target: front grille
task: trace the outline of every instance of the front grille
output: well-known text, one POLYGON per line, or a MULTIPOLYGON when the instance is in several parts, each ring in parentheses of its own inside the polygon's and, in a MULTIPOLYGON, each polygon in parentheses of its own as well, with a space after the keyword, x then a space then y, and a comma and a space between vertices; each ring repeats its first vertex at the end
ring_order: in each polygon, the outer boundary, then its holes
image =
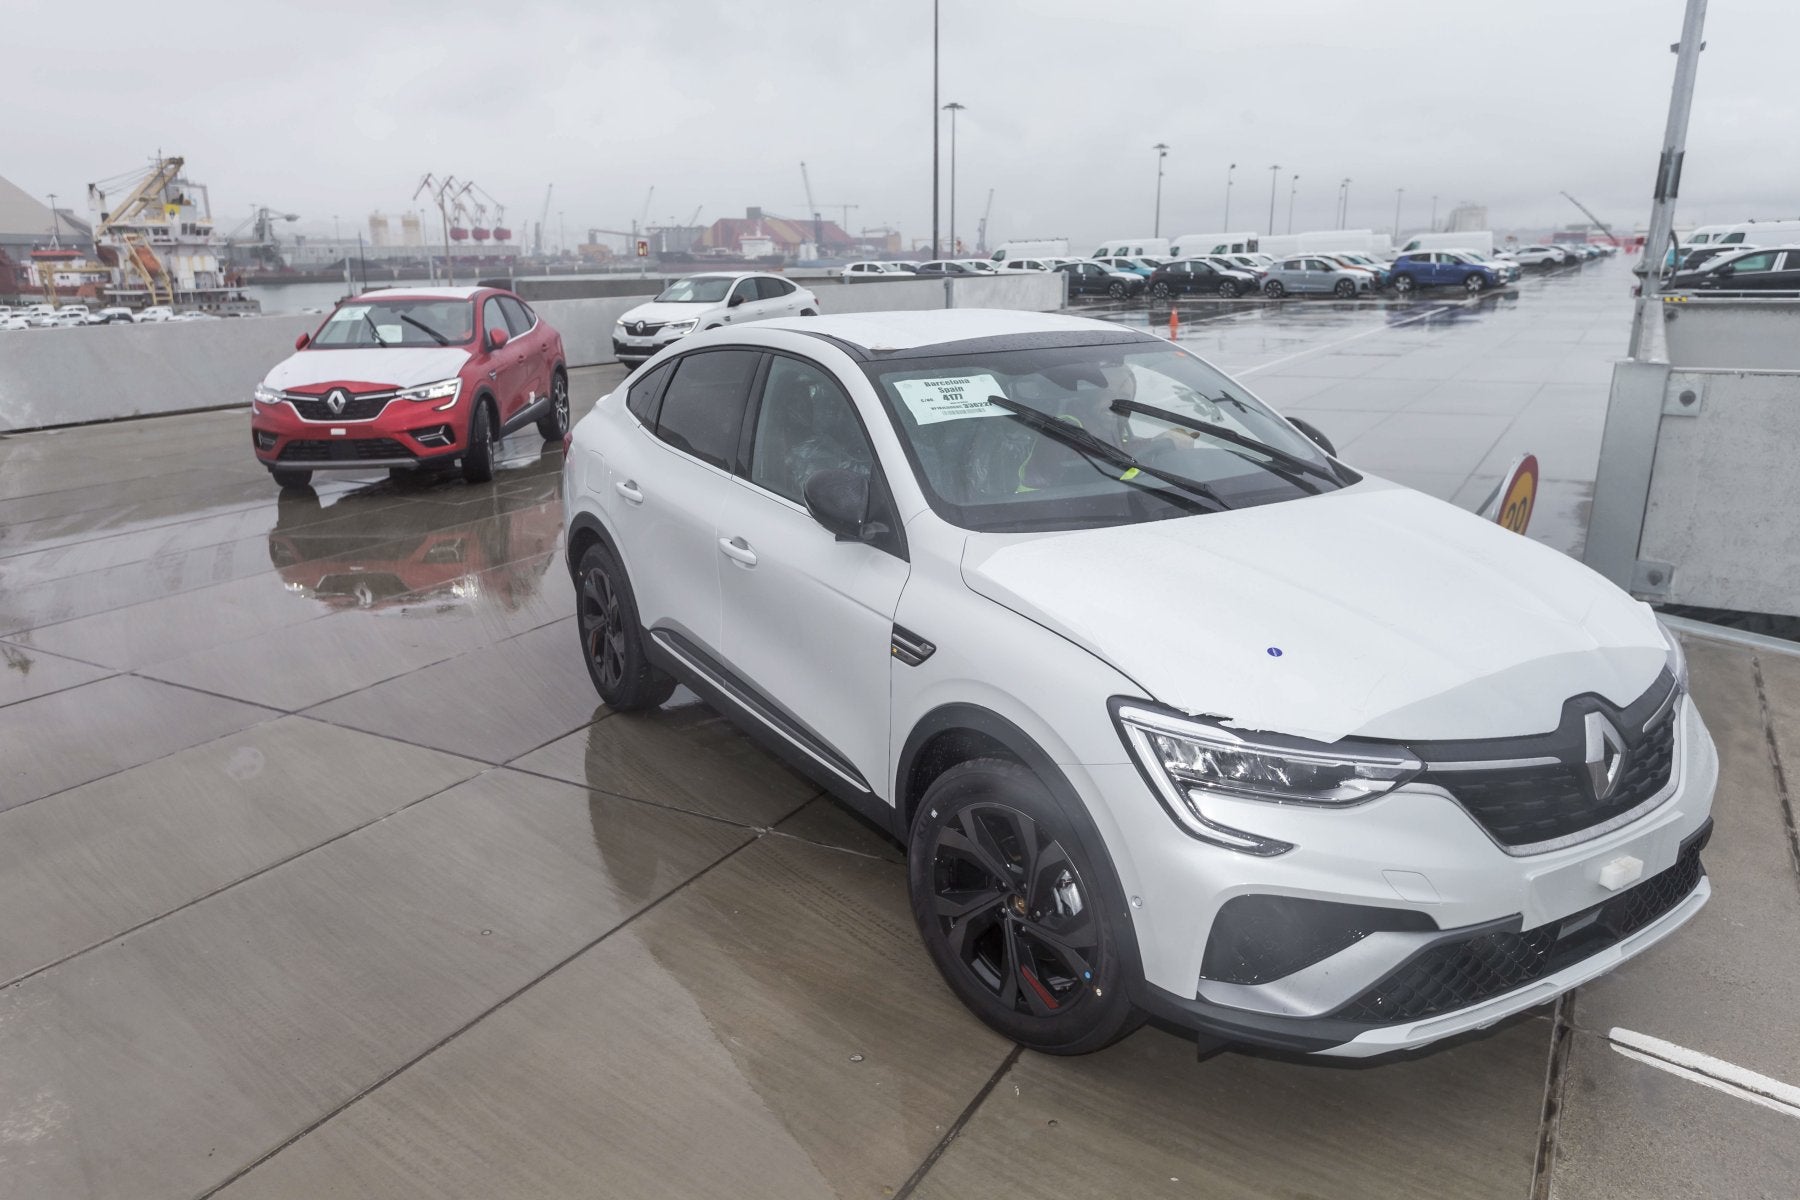
POLYGON ((1510 992, 1568 967, 1636 933, 1668 913, 1694 891, 1705 873, 1699 857, 1711 833, 1711 823, 1685 845, 1674 866, 1630 889, 1556 923, 1525 932, 1490 932, 1428 947, 1332 1015, 1348 1020, 1378 1024, 1414 1021, 1461 1009, 1510 992))
POLYGON ((287 393, 286 398, 300 417, 309 421, 321 422, 369 420, 378 415, 397 393, 391 390, 356 395, 346 393, 346 402, 342 412, 332 412, 326 405, 326 393, 317 397, 287 393))
POLYGON ((293 439, 285 444, 278 457, 280 461, 291 462, 361 461, 391 459, 408 459, 414 457, 399 441, 386 438, 346 438, 329 440, 313 439, 293 439))
POLYGON ((1508 846, 1528 846, 1564 837, 1606 822, 1650 800, 1668 784, 1674 763, 1675 705, 1631 747, 1615 789, 1603 799, 1592 794, 1583 768, 1565 762, 1550 765, 1479 771, 1431 771, 1430 780, 1445 787, 1495 839, 1508 846))
POLYGON ((658 333, 668 322, 634 322, 624 324, 625 332, 633 336, 645 336, 658 333))

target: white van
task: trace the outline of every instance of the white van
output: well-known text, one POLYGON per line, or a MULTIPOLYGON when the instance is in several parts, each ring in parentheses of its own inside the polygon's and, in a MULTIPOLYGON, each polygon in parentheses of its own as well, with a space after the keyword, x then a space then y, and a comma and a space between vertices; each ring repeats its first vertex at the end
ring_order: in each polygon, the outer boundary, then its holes
POLYGON ((1186 258, 1218 254, 1238 254, 1255 252, 1261 249, 1259 233, 1253 231, 1243 232, 1199 233, 1182 235, 1171 242, 1170 253, 1171 257, 1186 258))
POLYGON ((1068 256, 1070 243, 1066 237, 1046 239, 1009 241, 1003 243, 991 253, 991 259, 995 262, 1003 262, 1011 258, 1026 257, 1039 258, 1068 256))
MULTIPOLYGON (((1759 246, 1777 246, 1800 241, 1800 220, 1779 220, 1753 220, 1722 227, 1707 227, 1695 231, 1697 235, 1705 229, 1721 230, 1711 240, 1712 244, 1737 245, 1748 243, 1759 246)), ((1690 244, 1697 244, 1694 238, 1689 238, 1690 244)))
POLYGON ((1465 231, 1452 233, 1428 233, 1412 235, 1395 253, 1402 254, 1422 250, 1464 250, 1474 252, 1484 259, 1493 258, 1495 243, 1492 231, 1465 231))
POLYGON ((1114 239, 1101 245, 1089 256, 1090 260, 1108 257, 1140 257, 1149 256, 1165 259, 1171 256, 1170 240, 1152 237, 1114 239))

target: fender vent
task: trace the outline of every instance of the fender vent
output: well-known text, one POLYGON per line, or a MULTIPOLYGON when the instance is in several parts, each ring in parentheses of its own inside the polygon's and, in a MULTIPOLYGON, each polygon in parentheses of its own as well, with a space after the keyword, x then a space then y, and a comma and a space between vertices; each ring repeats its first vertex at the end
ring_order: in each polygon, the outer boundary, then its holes
POLYGON ((896 623, 892 628, 891 647, 891 654, 907 666, 917 666, 921 664, 935 653, 935 645, 896 623))

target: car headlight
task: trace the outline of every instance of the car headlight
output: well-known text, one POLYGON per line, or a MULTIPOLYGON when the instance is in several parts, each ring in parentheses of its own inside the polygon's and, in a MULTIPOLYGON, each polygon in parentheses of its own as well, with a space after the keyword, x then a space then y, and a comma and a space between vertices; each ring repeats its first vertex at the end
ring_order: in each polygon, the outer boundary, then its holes
POLYGON ((1229 826, 1207 811, 1209 798, 1225 798, 1326 807, 1345 807, 1368 801, 1407 782, 1423 769, 1421 762, 1401 747, 1343 742, 1328 744, 1270 734, 1249 735, 1129 701, 1114 701, 1114 716, 1129 751, 1170 815, 1192 836, 1216 845, 1265 857, 1290 850, 1292 845, 1229 826))
POLYGON ((663 330, 668 333, 683 334, 691 331, 698 325, 698 319, 667 323, 663 330))
POLYGON ((400 399, 416 402, 446 401, 435 406, 435 411, 443 411, 454 407, 460 393, 461 381, 458 377, 402 389, 396 395, 400 399))
POLYGON ((1678 690, 1684 692, 1688 690, 1689 674, 1685 651, 1674 631, 1659 616, 1656 621, 1668 647, 1668 667, 1675 679, 1678 690))
POLYGON ((282 394, 279 390, 260 383, 254 388, 253 402, 258 405, 275 405, 283 400, 282 394))

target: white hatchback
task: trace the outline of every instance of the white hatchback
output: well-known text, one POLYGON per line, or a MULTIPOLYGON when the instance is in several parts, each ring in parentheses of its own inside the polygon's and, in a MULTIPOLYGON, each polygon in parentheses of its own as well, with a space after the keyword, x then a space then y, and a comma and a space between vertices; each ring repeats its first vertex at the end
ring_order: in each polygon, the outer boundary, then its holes
POLYGON ((564 500, 582 654, 602 700, 621 712, 660 705, 681 681, 769 748, 906 845, 914 920, 943 979, 976 1015, 1015 1042, 1055 1054, 1094 1051, 1154 1015, 1221 1041, 1356 1058, 1423 1045, 1497 1022, 1612 968, 1687 922, 1711 895, 1701 860, 1719 766, 1675 642, 1649 610, 1576 561, 1455 507, 1345 465, 1318 431, 1279 416, 1234 380, 1172 342, 1096 320, 953 309, 785 321, 698 335, 646 364, 577 425, 565 463, 564 500))
POLYGON ((693 332, 789 316, 816 316, 821 310, 817 295, 774 273, 697 273, 674 280, 651 301, 629 309, 616 322, 612 335, 614 355, 626 365, 636 365, 693 332))

